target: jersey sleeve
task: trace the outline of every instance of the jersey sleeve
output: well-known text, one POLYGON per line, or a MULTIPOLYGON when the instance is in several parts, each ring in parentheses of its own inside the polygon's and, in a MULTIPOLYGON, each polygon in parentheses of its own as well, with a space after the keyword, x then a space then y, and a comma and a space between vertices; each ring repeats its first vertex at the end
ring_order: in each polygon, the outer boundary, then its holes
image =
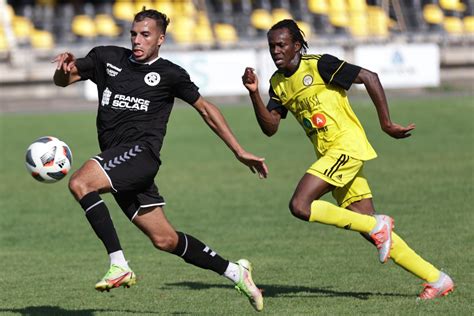
POLYGON ((269 93, 269 100, 267 104, 267 109, 270 113, 273 110, 277 111, 280 114, 281 118, 285 119, 287 115, 288 111, 281 103, 281 101, 274 91, 270 84, 269 93))
POLYGON ((199 89, 191 80, 189 75, 187 71, 177 65, 178 69, 175 83, 173 88, 175 96, 192 105, 197 101, 200 96, 199 89))
POLYGON ((333 84, 348 90, 351 86, 361 69, 359 66, 351 64, 337 58, 337 57, 327 54, 323 54, 319 60, 317 65, 319 73, 326 84, 333 84))
POLYGON ((86 56, 82 58, 78 58, 75 63, 79 73, 81 80, 87 80, 89 79, 96 83, 97 76, 97 72, 99 61, 99 49, 96 47, 91 50, 86 56))

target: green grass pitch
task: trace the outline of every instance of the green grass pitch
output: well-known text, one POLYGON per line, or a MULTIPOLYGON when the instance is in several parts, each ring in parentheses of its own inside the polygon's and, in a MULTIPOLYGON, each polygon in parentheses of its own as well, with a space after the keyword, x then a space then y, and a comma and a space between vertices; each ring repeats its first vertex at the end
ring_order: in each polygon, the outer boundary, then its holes
MULTIPOLYGON (((395 217, 396 231, 423 257, 452 276, 457 286, 454 293, 440 300, 417 303, 415 299, 421 289, 422 282, 390 261, 385 267, 378 263, 376 250, 355 233, 318 224, 299 221, 290 215, 287 205, 298 180, 315 158, 310 144, 293 118, 283 121, 278 134, 269 139, 260 132, 250 106, 226 106, 221 109, 242 145, 249 151, 265 157, 270 170, 269 179, 260 180, 236 160, 228 149, 209 129, 191 107, 174 108, 162 152, 163 164, 156 181, 167 202, 166 214, 176 228, 196 236, 224 257, 234 261, 244 256, 254 263, 254 281, 264 290, 265 308, 263 315, 474 315, 473 246, 474 106, 471 97, 439 97, 391 98, 391 114, 394 121, 402 124, 417 123, 412 138, 401 140, 392 139, 380 130, 375 110, 366 99, 354 100, 353 107, 380 157, 366 164, 365 171, 371 185, 377 210, 395 217)), ((211 315, 250 315, 254 313, 246 299, 235 291, 229 281, 210 272, 187 265, 179 258, 155 250, 143 234, 127 221, 109 195, 103 195, 109 207, 127 257, 139 278, 137 286, 127 289, 120 288, 107 293, 97 293, 92 286, 107 271, 108 259, 102 245, 89 226, 81 209, 68 192, 67 179, 55 184, 40 184, 28 175, 24 166, 25 151, 31 141, 43 135, 53 135, 67 142, 73 151, 75 171, 86 159, 98 152, 95 130, 95 114, 87 112, 54 114, 5 114, 0 116, 1 137, 0 186, 0 315, 161 315, 184 314, 211 315)))

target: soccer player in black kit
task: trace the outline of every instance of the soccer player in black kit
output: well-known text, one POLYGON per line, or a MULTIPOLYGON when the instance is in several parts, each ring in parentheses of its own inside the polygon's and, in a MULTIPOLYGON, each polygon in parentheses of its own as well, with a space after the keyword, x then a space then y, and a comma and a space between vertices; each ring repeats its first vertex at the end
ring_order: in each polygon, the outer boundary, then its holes
POLYGON ((268 170, 263 159, 245 151, 238 142, 217 107, 203 98, 185 70, 172 62, 159 57, 159 50, 164 41, 169 20, 166 15, 155 10, 143 10, 135 15, 130 33, 132 49, 113 46, 94 47, 84 58, 76 58, 68 52, 57 55, 53 61, 58 64, 53 78, 56 85, 64 87, 81 80, 91 80, 97 85, 99 102, 96 122, 101 153, 90 159, 71 176, 69 183, 69 189, 84 210, 89 223, 106 248, 110 258, 110 268, 104 277, 95 286, 96 290, 103 291, 122 286, 128 287, 136 283, 136 277, 126 260, 107 207, 99 194, 111 192, 120 207, 132 222, 147 235, 156 248, 182 257, 184 261, 204 269, 209 269, 233 281, 237 290, 247 296, 253 307, 258 311, 263 310, 263 298, 260 291, 255 285, 251 277, 252 266, 248 260, 242 259, 234 263, 223 258, 195 237, 175 230, 168 221, 163 211, 165 202, 154 182, 160 163, 160 151, 175 97, 180 98, 194 107, 213 131, 222 139, 239 160, 262 178, 266 177, 268 170))

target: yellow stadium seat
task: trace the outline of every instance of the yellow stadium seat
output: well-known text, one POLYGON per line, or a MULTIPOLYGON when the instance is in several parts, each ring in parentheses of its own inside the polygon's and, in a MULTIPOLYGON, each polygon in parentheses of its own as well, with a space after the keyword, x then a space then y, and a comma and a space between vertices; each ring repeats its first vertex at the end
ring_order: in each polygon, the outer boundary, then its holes
POLYGON ((118 0, 116 1, 115 1, 112 8, 113 12, 113 16, 118 20, 125 21, 129 21, 129 22, 133 21, 134 16, 135 12, 136 14, 134 4, 131 0, 118 0))
POLYGON ((213 45, 215 42, 213 33, 211 28, 207 26, 201 25, 197 25, 194 30, 194 40, 195 44, 203 45, 206 46, 213 45))
POLYGON ((30 39, 31 33, 33 29, 34 28, 32 23, 28 18, 20 16, 13 16, 12 25, 13 23, 13 31, 15 35, 15 36, 19 42, 28 42, 30 39))
POLYGON ((349 21, 349 28, 351 35, 355 36, 356 37, 365 37, 369 36, 369 32, 368 17, 365 15, 351 15, 349 21))
POLYGON ((96 29, 98 35, 103 36, 110 37, 114 37, 118 36, 121 32, 121 30, 116 24, 112 16, 105 14, 100 14, 96 15, 94 20, 96 29))
POLYGON ((450 10, 455 11, 462 12, 465 10, 465 6, 461 1, 457 0, 440 0, 439 3, 441 8, 445 9, 446 10, 450 10))
POLYGON ((47 6, 54 6, 56 4, 56 0, 37 0, 34 2, 38 5, 47 6))
POLYGON ((154 3, 155 9, 165 14, 168 18, 172 19, 174 15, 174 7, 172 1, 168 0, 156 0, 154 3))
POLYGON ((308 0, 308 10, 312 13, 314 14, 327 15, 329 11, 329 7, 328 2, 327 0, 308 0))
POLYGON ((455 35, 459 35, 463 33, 463 25, 462 21, 459 17, 447 16, 446 16, 443 23, 445 31, 450 34, 455 35))
POLYGON ((196 23, 194 19, 190 19, 186 17, 176 16, 174 23, 170 23, 170 32, 172 36, 176 43, 183 44, 192 44, 195 42, 195 38, 193 30, 196 28, 196 23))
POLYGON ((296 21, 298 26, 303 32, 307 40, 311 38, 312 34, 311 26, 306 22, 302 21, 296 21))
POLYGON ((252 12, 251 17, 251 24, 254 28, 258 30, 262 30, 266 31, 267 30, 271 27, 273 22, 272 15, 267 10, 263 9, 256 9, 252 12))
POLYGON ((465 16, 463 20, 464 28, 464 32, 468 34, 474 34, 474 16, 465 16))
POLYGON ((221 44, 226 45, 232 45, 237 43, 238 41, 238 37, 237 32, 233 25, 229 24, 222 23, 218 23, 214 25, 214 29, 216 36, 217 41, 221 44))
POLYGON ((368 11, 367 6, 365 0, 348 0, 349 22, 349 28, 352 35, 358 37, 367 37, 369 34, 369 30, 368 11))
POLYGON ((3 27, 0 26, 0 52, 5 52, 9 50, 9 44, 5 33, 3 27))
POLYGON ((444 19, 444 14, 440 7, 438 5, 434 4, 428 4, 423 7, 423 17, 425 21, 426 22, 430 24, 442 24, 444 19))
POLYGON ((40 30, 34 29, 31 35, 31 46, 36 49, 40 49, 49 50, 53 49, 55 45, 53 35, 49 32, 44 30, 40 30))
POLYGON ((366 0, 348 0, 348 7, 350 11, 361 12, 366 12, 367 10, 367 5, 366 0))
POLYGON ((210 22, 207 16, 207 13, 203 11, 199 11, 197 17, 197 24, 194 30, 193 30, 195 37, 195 42, 201 45, 213 45, 215 41, 214 39, 214 35, 212 30, 210 22))
POLYGON ((197 13, 197 10, 192 0, 181 0, 179 1, 173 1, 174 6, 173 10, 174 10, 175 15, 190 17, 194 17, 197 13))
POLYGON ((382 7, 376 6, 368 6, 368 17, 369 31, 370 35, 384 38, 389 36, 389 30, 390 20, 387 14, 382 7))
POLYGON ((96 31, 96 27, 94 21, 90 16, 86 15, 77 15, 73 18, 71 26, 73 34, 74 34, 81 37, 88 38, 95 38, 97 34, 96 31))
POLYGON ((272 25, 275 24, 280 21, 286 19, 291 19, 293 18, 291 14, 288 10, 281 8, 276 8, 271 11, 272 19, 272 25))
POLYGON ((143 10, 143 8, 150 9, 155 9, 154 6, 153 1, 149 0, 135 0, 133 15, 143 10))
POLYGON ((349 23, 349 19, 347 11, 346 1, 344 0, 329 0, 329 20, 330 22, 333 26, 343 28, 348 27, 349 23))

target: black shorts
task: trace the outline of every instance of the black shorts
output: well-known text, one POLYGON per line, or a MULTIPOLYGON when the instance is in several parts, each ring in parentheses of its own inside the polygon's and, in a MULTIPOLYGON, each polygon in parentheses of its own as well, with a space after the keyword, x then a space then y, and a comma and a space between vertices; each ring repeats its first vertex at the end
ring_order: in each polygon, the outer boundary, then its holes
POLYGON ((159 169, 160 161, 153 153, 150 148, 142 144, 124 144, 106 150, 91 159, 98 163, 108 178, 112 189, 112 194, 123 211, 131 221, 141 208, 157 206, 161 206, 165 204, 164 198, 160 195, 157 187, 153 181, 159 169))

